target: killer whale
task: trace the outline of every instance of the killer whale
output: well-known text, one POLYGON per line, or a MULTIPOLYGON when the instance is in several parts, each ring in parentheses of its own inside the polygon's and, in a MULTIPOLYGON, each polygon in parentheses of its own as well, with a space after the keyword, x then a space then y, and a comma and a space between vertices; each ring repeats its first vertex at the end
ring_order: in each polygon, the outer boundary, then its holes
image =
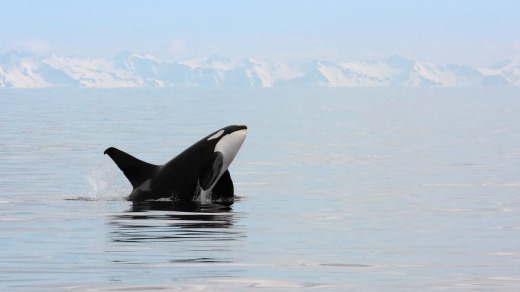
POLYGON ((228 168, 242 145, 247 134, 247 127, 242 125, 231 125, 216 131, 203 138, 163 165, 154 165, 138 159, 114 147, 109 147, 104 151, 116 164, 123 172, 132 185, 133 189, 127 200, 132 201, 138 201, 155 200, 165 198, 175 201, 190 202, 195 200, 203 194, 209 194, 212 202, 227 205, 234 204, 234 186, 228 168))

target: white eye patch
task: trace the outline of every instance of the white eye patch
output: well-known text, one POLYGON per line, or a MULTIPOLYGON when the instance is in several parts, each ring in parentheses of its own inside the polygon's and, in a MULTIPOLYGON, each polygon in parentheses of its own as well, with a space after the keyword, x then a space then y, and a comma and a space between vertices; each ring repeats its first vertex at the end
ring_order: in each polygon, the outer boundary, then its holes
POLYGON ((207 139, 208 141, 214 139, 219 138, 224 132, 224 130, 221 130, 219 131, 207 139))

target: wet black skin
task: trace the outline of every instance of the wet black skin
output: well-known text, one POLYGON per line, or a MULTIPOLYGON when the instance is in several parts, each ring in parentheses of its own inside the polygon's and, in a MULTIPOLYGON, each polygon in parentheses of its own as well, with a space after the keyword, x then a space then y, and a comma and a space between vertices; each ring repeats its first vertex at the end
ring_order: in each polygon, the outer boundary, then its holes
MULTIPOLYGON (((248 128, 244 126, 237 126, 233 125, 218 130, 203 138, 163 165, 154 165, 140 160, 114 147, 107 148, 104 153, 110 156, 130 181, 134 189, 127 199, 131 201, 138 201, 155 200, 163 198, 169 198, 175 201, 190 202, 197 196, 200 189, 206 190, 215 182, 222 167, 222 153, 214 151, 216 144, 227 134, 248 128), (224 130, 223 134, 218 138, 207 140, 220 130, 224 130)), ((232 205, 234 196, 234 188, 229 171, 225 171, 212 190, 212 201, 232 205)))

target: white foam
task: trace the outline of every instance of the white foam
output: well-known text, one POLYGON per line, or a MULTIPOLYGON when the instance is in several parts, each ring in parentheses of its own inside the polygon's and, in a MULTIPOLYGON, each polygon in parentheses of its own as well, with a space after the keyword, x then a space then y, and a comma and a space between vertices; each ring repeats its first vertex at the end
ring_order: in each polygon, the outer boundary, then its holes
POLYGON ((210 190, 205 191, 203 190, 199 187, 199 191, 198 195, 194 197, 193 201, 195 202, 199 202, 202 204, 207 204, 212 203, 212 194, 210 190))

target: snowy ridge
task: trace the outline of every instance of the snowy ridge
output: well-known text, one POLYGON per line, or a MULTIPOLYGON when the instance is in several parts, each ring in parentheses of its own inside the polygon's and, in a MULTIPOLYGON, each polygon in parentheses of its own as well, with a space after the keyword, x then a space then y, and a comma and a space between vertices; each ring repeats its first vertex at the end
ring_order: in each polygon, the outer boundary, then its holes
POLYGON ((499 63, 491 68, 482 68, 478 69, 479 72, 490 80, 498 85, 507 85, 520 86, 520 59, 516 60, 505 60, 499 63))
POLYGON ((44 77, 38 73, 41 70, 42 64, 36 60, 35 60, 29 55, 25 53, 19 53, 15 55, 7 54, 0 57, 0 87, 18 87, 39 88, 52 86, 52 83, 46 81, 44 77))
POLYGON ((48 56, 38 56, 20 52, 8 52, 0 56, 0 88, 8 87, 14 88, 71 87, 113 88, 140 87, 269 87, 292 86, 341 87, 370 87, 393 86, 421 87, 480 86, 520 86, 520 60, 507 60, 488 68, 474 68, 462 65, 413 61, 397 56, 376 60, 344 62, 315 61, 297 65, 290 65, 283 63, 269 63, 252 59, 234 60, 220 56, 177 62, 159 59, 153 56, 125 52, 113 58, 90 58, 52 55, 48 56))

